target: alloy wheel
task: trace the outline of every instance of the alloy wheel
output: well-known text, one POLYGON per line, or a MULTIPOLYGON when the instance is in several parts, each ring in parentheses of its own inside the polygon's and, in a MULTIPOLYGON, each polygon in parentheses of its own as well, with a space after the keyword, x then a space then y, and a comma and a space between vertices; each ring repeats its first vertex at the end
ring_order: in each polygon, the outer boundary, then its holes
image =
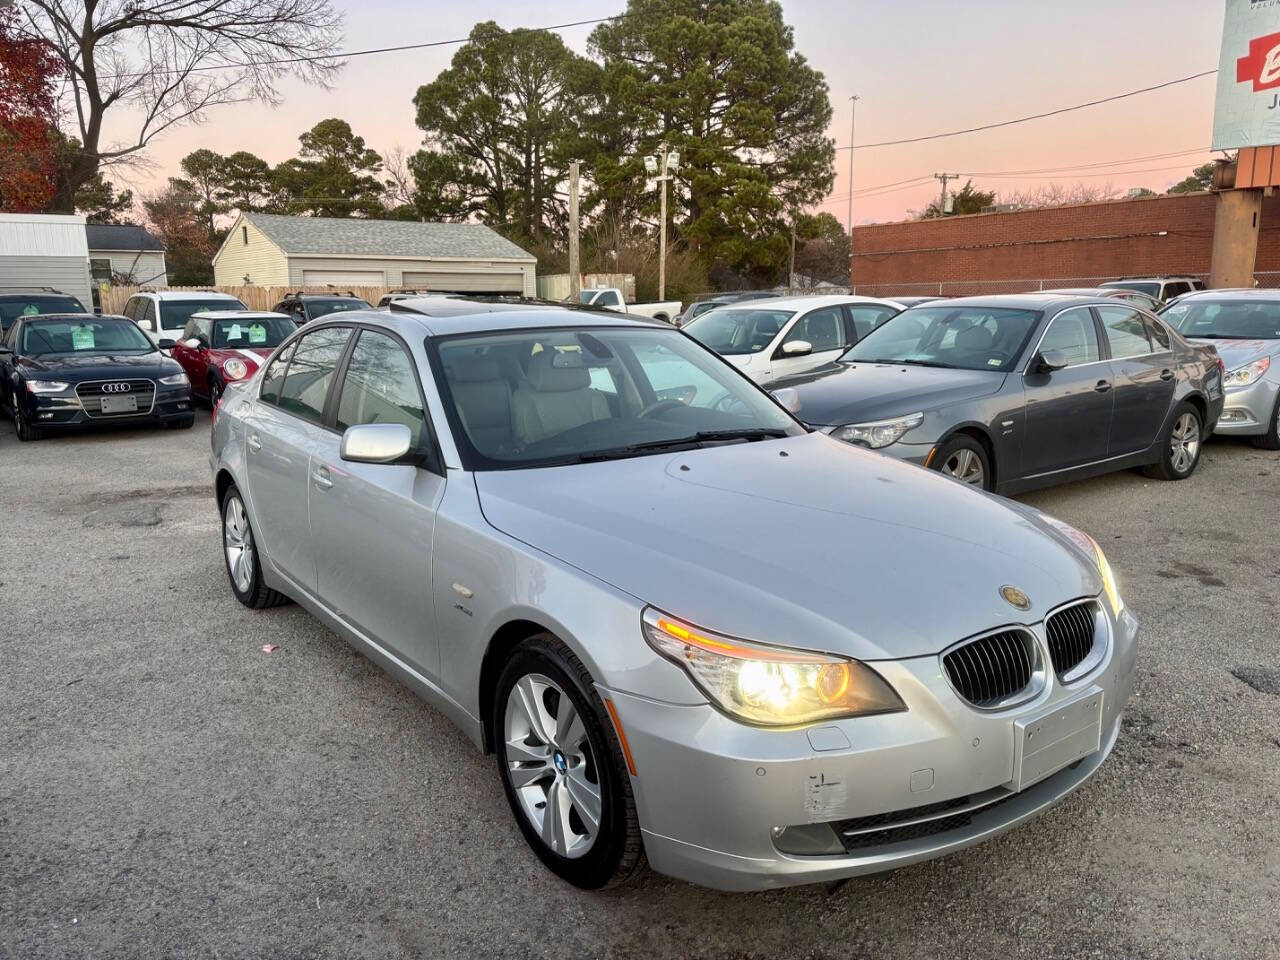
POLYGON ((967 448, 959 448, 942 464, 940 472, 964 483, 980 487, 984 487, 985 473, 981 459, 974 451, 967 448))
POLYGON ((600 831, 603 807, 599 768, 586 728, 571 697, 554 681, 543 674, 529 673, 520 678, 509 692, 505 715, 504 758, 520 808, 547 847, 560 856, 574 860, 590 851, 600 831))
POLYGON ((228 568, 236 588, 242 593, 248 593, 252 586, 256 559, 252 533, 243 504, 239 497, 234 495, 228 498, 224 511, 224 541, 228 568))
POLYGON ((1171 435, 1171 464, 1175 473, 1186 474, 1195 464, 1200 445, 1200 424, 1198 418, 1189 411, 1178 417, 1171 435))

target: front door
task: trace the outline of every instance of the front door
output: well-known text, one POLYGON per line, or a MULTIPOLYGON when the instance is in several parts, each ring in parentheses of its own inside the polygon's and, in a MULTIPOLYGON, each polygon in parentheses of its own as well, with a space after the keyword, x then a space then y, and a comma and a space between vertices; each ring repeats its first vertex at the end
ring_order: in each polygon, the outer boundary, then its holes
POLYGON ((337 395, 334 432, 325 433, 313 462, 309 491, 311 531, 320 598, 342 618, 427 677, 438 677, 439 662, 431 578, 431 561, 436 511, 444 491, 445 478, 421 464, 432 442, 414 362, 402 343, 390 334, 366 328, 360 332, 337 395), (341 432, 354 425, 374 423, 403 423, 411 429, 415 462, 388 464, 353 463, 340 459, 341 432))
POLYGON ((1083 307, 1066 310, 1052 319, 1023 377, 1025 424, 1022 445, 1023 473, 1035 476, 1103 459, 1107 456, 1114 394, 1109 365, 1101 356, 1098 331, 1090 308, 1083 307), (1068 361, 1068 367, 1049 373, 1033 373, 1037 356, 1049 351, 1059 351, 1068 361))
POLYGON ((776 379, 810 370, 836 359, 844 353, 851 344, 847 333, 844 313, 839 304, 811 310, 794 321, 773 354, 771 360, 770 379, 776 379), (800 356, 789 356, 786 352, 786 344, 798 341, 808 342, 811 346, 811 352, 800 356))
POLYGON ((1130 306, 1097 307, 1111 350, 1110 364, 1115 385, 1114 412, 1109 452, 1114 456, 1137 452, 1148 448, 1155 440, 1167 416, 1175 387, 1174 358, 1167 345, 1151 342, 1149 329, 1140 312, 1130 306))

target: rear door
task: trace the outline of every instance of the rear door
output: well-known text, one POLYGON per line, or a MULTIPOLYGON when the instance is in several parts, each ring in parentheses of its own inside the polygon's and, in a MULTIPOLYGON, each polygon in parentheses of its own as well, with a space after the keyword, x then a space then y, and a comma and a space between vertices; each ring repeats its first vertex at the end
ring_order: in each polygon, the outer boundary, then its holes
POLYGON ((847 304, 844 308, 850 326, 848 337, 850 344, 858 342, 874 329, 900 312, 897 308, 882 305, 864 304, 847 304))
POLYGON ((809 370, 836 359, 846 351, 851 344, 847 329, 844 311, 840 304, 812 309, 801 315, 793 321, 772 354, 770 368, 770 377, 775 379, 809 370), (805 342, 811 345, 811 353, 799 356, 787 356, 786 345, 794 342, 805 342))
POLYGON ((1110 362, 1115 396, 1109 450, 1110 455, 1117 456, 1144 450, 1153 443, 1166 418, 1175 387, 1174 359, 1167 343, 1152 342, 1144 315, 1132 307, 1118 305, 1096 307, 1110 350, 1110 362))
POLYGON ((387 331, 365 328, 359 331, 335 395, 333 423, 337 430, 323 432, 313 457, 309 492, 311 533, 320 597, 356 628, 429 677, 437 676, 439 663, 431 579, 431 556, 436 512, 445 484, 425 412, 426 408, 416 366, 404 342, 387 331), (414 462, 387 464, 351 463, 340 458, 342 432, 351 426, 370 423, 399 423, 408 426, 413 438, 414 462))
POLYGON ((324 426, 328 398, 352 331, 349 327, 323 327, 298 339, 292 348, 282 352, 264 373, 259 398, 246 418, 246 456, 251 500, 263 551, 281 571, 309 591, 315 592, 317 577, 310 539, 308 504, 312 457, 318 452, 329 428, 324 426))

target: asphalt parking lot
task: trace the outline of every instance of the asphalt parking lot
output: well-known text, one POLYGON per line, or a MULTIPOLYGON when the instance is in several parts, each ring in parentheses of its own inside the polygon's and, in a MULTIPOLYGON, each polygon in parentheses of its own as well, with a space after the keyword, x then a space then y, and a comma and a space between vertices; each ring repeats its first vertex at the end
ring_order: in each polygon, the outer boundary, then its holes
POLYGON ((73 436, 20 445, 6 422, 0 432, 0 957, 694 957, 720 960, 859 957, 1275 957, 1280 944, 1280 457, 1237 442, 1210 442, 1196 476, 1184 483, 1160 483, 1129 472, 1026 496, 1028 502, 1096 535, 1144 629, 1137 687, 1116 752, 1093 781, 1040 819, 983 846, 888 875, 762 894, 720 894, 653 875, 617 894, 586 894, 555 880, 527 849, 504 800, 494 766, 448 723, 295 606, 254 613, 237 604, 226 583, 208 474, 208 414, 190 431, 134 431, 73 436))

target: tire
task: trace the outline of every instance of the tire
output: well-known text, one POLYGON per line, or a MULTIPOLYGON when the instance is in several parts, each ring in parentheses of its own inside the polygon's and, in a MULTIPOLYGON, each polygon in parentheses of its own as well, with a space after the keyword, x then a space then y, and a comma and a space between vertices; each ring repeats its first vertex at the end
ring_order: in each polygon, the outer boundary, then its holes
POLYGON ((30 442, 37 441, 43 438, 43 431, 29 424, 22 412, 16 391, 11 394, 11 402, 15 432, 20 442, 30 442))
POLYGON ((957 434, 949 439, 938 451, 931 462, 932 468, 959 481, 989 492, 993 490, 993 473, 989 456, 982 444, 972 437, 964 434, 957 434))
POLYGON ((215 375, 211 375, 207 385, 207 393, 210 410, 216 409, 216 408, 225 389, 220 379, 215 375))
POLYGON ((232 483, 224 494, 221 509, 224 559, 231 588, 237 599, 246 606, 255 609, 262 609, 281 605, 290 602, 286 596, 264 585, 261 575, 261 563, 251 525, 238 488, 232 483))
POLYGON ((1268 450, 1280 450, 1280 397, 1278 397, 1277 402, 1272 414, 1268 432, 1264 435, 1251 438, 1253 445, 1258 448, 1268 450))
POLYGON ((497 680, 492 719, 498 770, 513 816, 536 855, 555 874, 580 889, 598 889, 621 885, 642 872, 645 862, 634 798, 621 747, 592 679, 582 662, 552 634, 542 633, 523 641, 512 653, 497 680), (551 728, 563 718, 566 705, 577 715, 566 736, 551 728), (557 800, 564 814, 549 824, 546 819, 557 800), (597 828, 591 832, 590 816, 597 816, 597 828))
POLYGON ((1144 474, 1149 477, 1171 481, 1183 480, 1191 476, 1197 466, 1203 446, 1203 419, 1194 405, 1184 400, 1174 411, 1170 427, 1161 444, 1160 460, 1144 469, 1144 474))
POLYGON ((194 415, 186 418, 167 422, 168 429, 181 430, 191 429, 194 424, 194 415))

